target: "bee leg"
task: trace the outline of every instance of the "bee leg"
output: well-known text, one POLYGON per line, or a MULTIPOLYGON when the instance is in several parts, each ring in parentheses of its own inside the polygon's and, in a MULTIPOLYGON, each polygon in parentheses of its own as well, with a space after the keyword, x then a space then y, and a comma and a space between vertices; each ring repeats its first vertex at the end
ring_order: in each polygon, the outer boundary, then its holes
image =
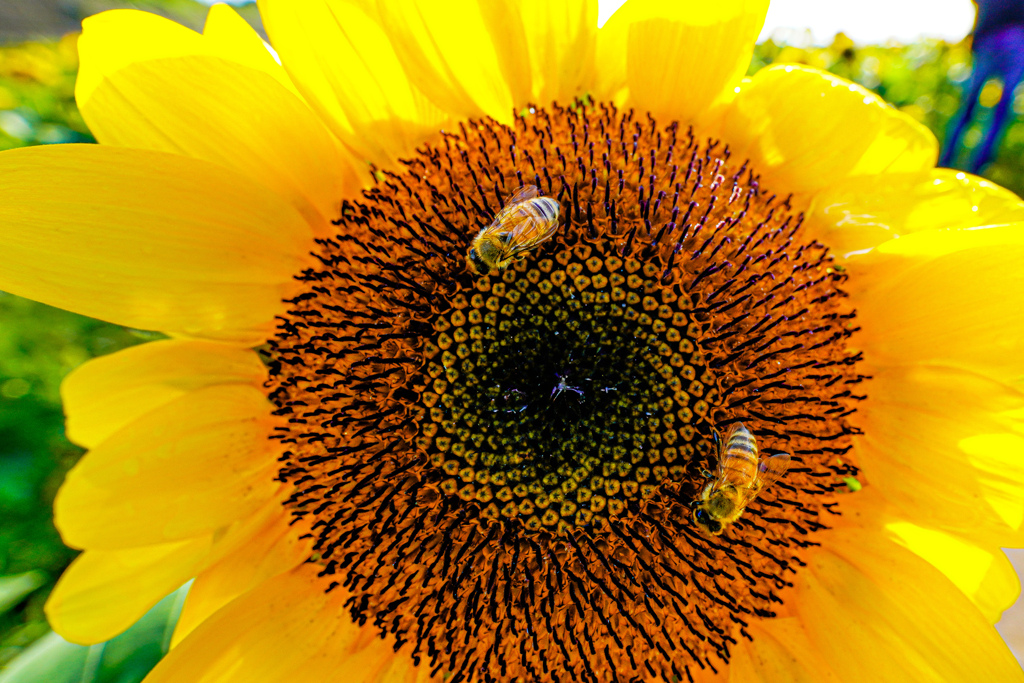
POLYGON ((704 478, 709 479, 713 476, 711 472, 704 468, 700 468, 700 473, 704 478))

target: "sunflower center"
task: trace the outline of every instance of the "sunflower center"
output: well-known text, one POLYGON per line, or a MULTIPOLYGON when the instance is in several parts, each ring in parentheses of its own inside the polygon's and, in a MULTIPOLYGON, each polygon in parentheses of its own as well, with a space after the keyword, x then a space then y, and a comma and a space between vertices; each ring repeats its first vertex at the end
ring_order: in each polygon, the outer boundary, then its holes
POLYGON ((487 519, 519 519, 531 532, 547 526, 562 534, 570 527, 602 526, 621 515, 629 504, 654 497, 659 482, 671 478, 681 482, 699 447, 707 454, 712 427, 707 415, 719 392, 695 342, 699 329, 685 293, 661 283, 661 270, 652 263, 616 254, 613 243, 596 240, 557 251, 552 257, 519 262, 496 277, 483 276, 473 283, 476 291, 454 297, 451 310, 438 315, 433 324, 437 337, 424 348, 430 385, 420 396, 428 418, 415 445, 430 456, 430 463, 448 476, 440 484, 441 492, 484 504, 480 514, 487 519))
POLYGON ((827 248, 805 235, 799 209, 761 187, 754 170, 733 160, 726 145, 607 106, 576 103, 571 108, 529 109, 510 128, 491 120, 470 122, 419 150, 400 173, 380 172, 377 186, 342 207, 337 236, 318 242, 319 266, 297 276, 302 286, 268 351, 272 398, 282 419, 279 437, 287 447, 279 477, 294 486, 289 509, 312 522, 325 590, 346 590, 348 608, 359 623, 371 623, 435 675, 450 671, 452 681, 569 681, 692 680, 694 670, 720 667, 751 618, 771 617, 803 551, 838 509, 857 467, 848 460, 860 356, 846 349, 855 328, 827 248), (726 456, 714 443, 742 423, 765 459, 785 451, 793 461, 784 477, 761 490, 756 451, 730 466, 730 486, 711 504, 709 478, 726 456), (560 207, 552 236, 531 242, 501 230, 512 195, 528 184, 560 207), (523 246, 503 262, 502 250, 523 246))

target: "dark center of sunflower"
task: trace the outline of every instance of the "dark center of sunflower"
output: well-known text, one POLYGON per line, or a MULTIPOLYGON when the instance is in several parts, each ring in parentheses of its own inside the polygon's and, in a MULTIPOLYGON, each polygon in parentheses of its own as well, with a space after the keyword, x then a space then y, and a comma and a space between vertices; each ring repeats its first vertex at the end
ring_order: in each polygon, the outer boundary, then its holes
POLYGON ((455 295, 450 310, 434 319, 435 340, 425 344, 426 373, 432 380, 420 397, 428 418, 415 442, 435 468, 447 475, 440 485, 441 492, 484 504, 480 514, 487 519, 519 520, 530 532, 546 527, 561 535, 571 527, 601 527, 624 512, 629 504, 652 498, 662 480, 683 481, 687 463, 710 450, 708 411, 720 394, 694 342, 700 329, 679 289, 661 284, 661 271, 653 263, 618 254, 602 240, 592 244, 581 243, 530 263, 525 260, 494 276, 475 279, 475 292, 455 295))
POLYGON ((825 528, 857 470, 848 458, 859 356, 846 349, 855 327, 839 286, 843 279, 824 246, 803 234, 802 215, 786 200, 761 189, 753 170, 732 160, 727 147, 605 105, 528 110, 512 129, 490 120, 470 122, 404 161, 404 173, 378 172, 378 186, 343 204, 336 237, 318 241, 318 266, 298 276, 302 287, 267 354, 285 451, 280 477, 294 486, 290 510, 311 520, 326 590, 346 590, 347 606, 358 623, 371 623, 433 673, 450 672, 449 681, 577 681, 689 680, 697 669, 720 667, 751 618, 770 617, 815 531, 825 528), (742 421, 763 453, 790 452, 793 466, 716 536, 703 533, 693 521, 693 510, 719 460, 714 439, 742 421), (480 275, 467 266, 467 251, 515 192, 531 184, 561 206, 556 236, 529 249, 508 267, 480 275))

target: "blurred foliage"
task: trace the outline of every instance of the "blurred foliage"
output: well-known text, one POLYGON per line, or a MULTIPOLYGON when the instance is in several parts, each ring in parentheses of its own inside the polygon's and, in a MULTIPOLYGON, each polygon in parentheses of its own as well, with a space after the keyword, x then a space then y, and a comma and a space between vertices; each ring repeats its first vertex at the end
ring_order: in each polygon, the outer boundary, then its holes
POLYGON ((63 545, 52 523, 50 512, 54 495, 66 472, 81 455, 82 450, 65 440, 58 385, 65 375, 86 360, 140 342, 144 336, 118 326, 91 319, 0 292, 0 494, 0 597, 0 666, 48 630, 42 607, 57 578, 76 553, 63 545))
MULTIPOLYGON (((61 377, 85 360, 142 341, 143 334, 0 293, 0 516, 5 521, 0 529, 0 667, 48 630, 41 607, 59 574, 76 553, 62 545, 51 521, 52 498, 66 471, 83 452, 65 439, 58 390, 61 377)), ((772 62, 798 62, 828 70, 866 86, 930 128, 940 140, 959 105, 961 90, 970 73, 970 45, 928 41, 906 46, 855 46, 840 34, 830 47, 804 49, 767 42, 757 47, 750 73, 772 62)), ((45 143, 93 141, 74 103, 74 81, 77 65, 75 34, 54 42, 22 44, 0 48, 0 149, 45 143)), ((1016 99, 1012 121, 999 154, 985 175, 1024 195, 1024 91, 1016 99)), ((99 650, 71 645, 51 634, 26 654, 26 661, 91 664, 118 661, 118 638, 99 650)), ((965 137, 967 147, 977 144, 999 93, 996 83, 982 95, 982 115, 965 137)), ((146 650, 142 659, 133 660, 126 677, 101 680, 137 681, 160 653, 146 650)), ((181 6, 196 4, 183 0, 181 6)))
POLYGON ((107 642, 89 646, 85 646, 69 643, 55 633, 51 632, 37 640, 14 662, 0 673, 0 683, 139 683, 168 650, 175 626, 188 589, 186 585, 162 600, 128 630, 107 642))
POLYGON ((77 34, 72 34, 52 43, 30 43, 0 48, 0 149, 38 144, 94 141, 74 102, 74 82, 78 67, 77 34))

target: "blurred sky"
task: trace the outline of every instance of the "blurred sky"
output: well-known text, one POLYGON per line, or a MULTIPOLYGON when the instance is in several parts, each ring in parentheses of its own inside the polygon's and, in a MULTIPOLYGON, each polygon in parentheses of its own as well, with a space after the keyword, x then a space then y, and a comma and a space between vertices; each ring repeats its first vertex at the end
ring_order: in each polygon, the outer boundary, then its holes
MULTIPOLYGON (((805 45, 809 44, 826 45, 831 43, 835 34, 840 30, 857 43, 881 44, 891 40, 906 43, 925 37, 941 38, 953 42, 959 41, 971 31, 975 10, 971 0, 860 0, 853 2, 838 0, 772 0, 760 41, 772 36, 789 44, 805 45)), ((599 24, 604 22, 625 0, 600 0, 599 24)))
POLYGON ((772 0, 760 39, 789 37, 788 43, 796 42, 809 27, 812 43, 820 45, 830 44, 835 34, 840 30, 857 43, 881 44, 893 39, 904 44, 924 37, 939 38, 953 42, 959 41, 969 33, 974 23, 975 8, 971 0, 860 0, 856 3, 833 0, 772 0))

